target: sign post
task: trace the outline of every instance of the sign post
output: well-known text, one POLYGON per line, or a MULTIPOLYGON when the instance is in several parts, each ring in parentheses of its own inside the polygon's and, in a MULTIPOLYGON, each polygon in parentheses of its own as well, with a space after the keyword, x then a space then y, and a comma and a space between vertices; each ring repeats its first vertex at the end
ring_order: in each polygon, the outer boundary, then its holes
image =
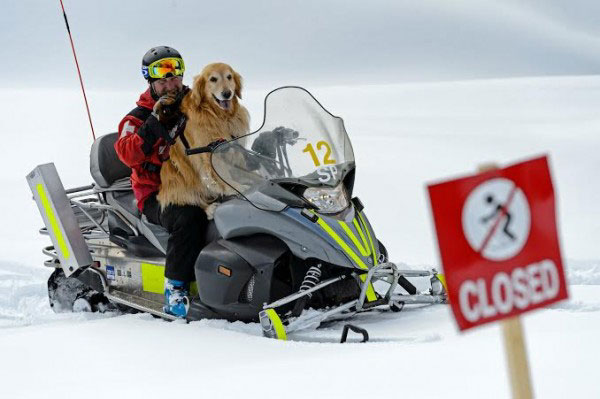
MULTIPOLYGON (((520 316, 515 316, 507 319, 501 320, 502 331, 507 362, 507 366, 511 387, 512 397, 516 399, 529 399, 533 398, 532 383, 531 385, 530 371, 526 348, 525 338, 523 333, 523 329, 520 316)), ((491 163, 478 166, 478 172, 482 173, 485 172, 498 169, 496 164, 491 163)))
POLYGON ((516 316, 501 321, 508 370, 511 384, 511 389, 513 398, 518 399, 531 399, 533 396, 532 385, 530 379, 530 373, 527 356, 524 336, 520 316, 516 316))
POLYGON ((428 186, 439 250, 447 285, 449 301, 460 331, 501 319, 512 390, 514 398, 532 398, 532 392, 525 346, 519 314, 568 298, 556 228, 554 192, 546 157, 541 157, 500 169, 488 166, 480 169, 481 173, 428 186))

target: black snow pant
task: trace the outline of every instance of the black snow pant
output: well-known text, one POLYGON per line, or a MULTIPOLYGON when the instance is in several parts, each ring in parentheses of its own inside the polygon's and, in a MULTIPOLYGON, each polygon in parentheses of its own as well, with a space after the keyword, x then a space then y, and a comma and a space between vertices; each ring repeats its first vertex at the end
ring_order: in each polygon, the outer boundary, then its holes
POLYGON ((160 206, 154 194, 145 200, 143 212, 151 223, 162 225, 169 233, 166 256, 165 275, 167 279, 179 280, 188 283, 195 279, 194 266, 197 258, 204 244, 207 225, 207 217, 203 209, 197 206, 188 205, 184 206, 174 205, 169 205, 161 212, 160 206))

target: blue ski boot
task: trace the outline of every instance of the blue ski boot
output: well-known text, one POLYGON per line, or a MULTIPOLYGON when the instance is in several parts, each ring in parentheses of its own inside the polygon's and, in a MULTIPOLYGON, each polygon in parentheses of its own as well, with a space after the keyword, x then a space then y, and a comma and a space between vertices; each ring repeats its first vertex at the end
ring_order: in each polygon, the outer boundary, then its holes
POLYGON ((185 283, 181 281, 168 279, 165 290, 165 305, 162 309, 167 313, 182 318, 186 317, 189 306, 189 293, 185 283))

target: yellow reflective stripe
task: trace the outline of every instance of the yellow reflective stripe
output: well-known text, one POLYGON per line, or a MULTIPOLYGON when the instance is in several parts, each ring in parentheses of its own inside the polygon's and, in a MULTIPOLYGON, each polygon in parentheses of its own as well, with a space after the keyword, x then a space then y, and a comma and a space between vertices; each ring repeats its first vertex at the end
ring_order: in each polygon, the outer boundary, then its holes
POLYGON ((265 311, 275 330, 277 339, 282 340, 287 340, 287 336, 286 333, 285 328, 283 325, 279 316, 274 309, 266 309, 266 311, 265 311))
POLYGON ((368 268, 362 260, 352 250, 337 234, 322 218, 318 218, 317 222, 340 246, 352 259, 355 263, 359 265, 363 269, 368 270, 368 268))
MULTIPOLYGON (((165 286, 165 278, 164 276, 165 266, 147 263, 141 263, 142 287, 143 291, 160 294, 164 294, 165 286)), ((197 296, 199 295, 196 281, 191 282, 189 291, 191 296, 197 296)))
POLYGON ((192 281, 190 284, 190 296, 197 297, 199 296, 199 293, 196 281, 192 281))
POLYGON ((444 274, 437 273, 437 278, 439 279, 443 286, 447 294, 448 291, 446 281, 444 274))
MULTIPOLYGON (((377 300, 377 297, 373 286, 372 283, 369 283, 366 293, 367 302, 371 302, 377 300)), ((360 276, 360 278, 364 283, 368 275, 364 274, 360 276)))
POLYGON ((355 225, 360 234, 363 239, 363 245, 359 242, 356 236, 344 221, 338 221, 338 222, 348 236, 352 241, 363 257, 364 256, 370 256, 371 252, 361 231, 356 222, 355 225))
POLYGON ((372 253, 371 252, 369 245, 368 245, 364 234, 360 225, 355 217, 353 220, 353 223, 361 238, 363 244, 367 249, 368 254, 364 256, 368 256, 372 253))
MULTIPOLYGON (((369 229, 363 218, 361 213, 358 213, 358 215, 362 224, 363 228, 366 230, 370 245, 373 258, 373 264, 377 266, 377 255, 369 229)), ((374 290, 372 286, 372 284, 371 283, 369 289, 374 290)), ((369 291, 367 291, 367 298, 369 298, 369 291)), ((375 296, 374 292, 373 291, 373 296, 375 296)), ((362 231, 357 228, 357 230, 362 231)), ((366 279, 366 275, 364 278, 366 279)), ((371 301, 370 299, 367 300, 371 301)))
POLYGON ((374 265, 377 265, 377 253, 375 249, 373 241, 368 226, 365 222, 361 213, 358 213, 358 215, 367 233, 367 234, 372 251, 374 265))
MULTIPOLYGON (((338 244, 352 259, 356 264, 364 270, 368 270, 367 266, 356 254, 337 234, 323 219, 319 217, 317 222, 338 244)), ((367 291, 367 300, 370 302, 376 300, 377 298, 372 284, 369 284, 367 291)), ((366 275, 360 275, 363 282, 366 280, 366 275)))
POLYGON ((154 293, 160 294, 164 294, 165 289, 164 282, 164 275, 165 267, 162 265, 158 265, 147 263, 141 263, 142 287, 144 291, 154 293))
POLYGON ((57 241, 59 247, 65 260, 70 257, 70 253, 65 241, 61 230, 56 219, 51 205, 46 195, 43 185, 39 182, 36 186, 39 196, 51 226, 54 235, 57 241))

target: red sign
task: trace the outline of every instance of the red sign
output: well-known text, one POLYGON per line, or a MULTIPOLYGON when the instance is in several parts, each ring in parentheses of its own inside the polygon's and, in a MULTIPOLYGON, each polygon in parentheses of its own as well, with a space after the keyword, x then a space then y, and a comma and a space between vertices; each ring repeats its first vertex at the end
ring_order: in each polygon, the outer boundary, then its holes
POLYGON ((568 297, 557 233, 554 192, 546 156, 508 167, 428 186, 440 253, 448 290, 449 301, 460 329, 464 330, 485 323, 520 314, 533 309, 543 307, 568 297))

